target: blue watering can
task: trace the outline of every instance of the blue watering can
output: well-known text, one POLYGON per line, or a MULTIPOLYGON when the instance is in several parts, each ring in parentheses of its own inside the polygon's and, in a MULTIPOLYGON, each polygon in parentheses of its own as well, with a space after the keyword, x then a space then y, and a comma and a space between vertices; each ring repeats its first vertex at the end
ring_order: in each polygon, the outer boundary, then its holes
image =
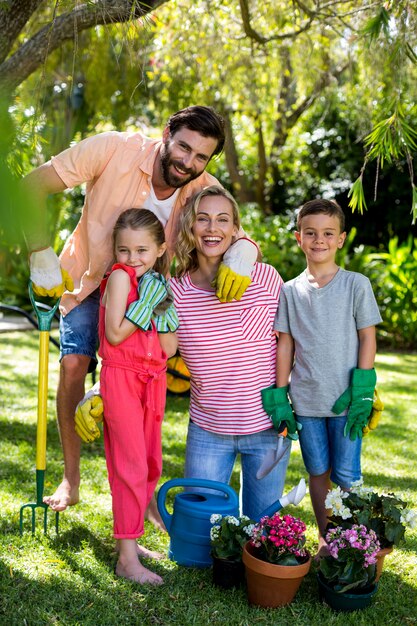
MULTIPOLYGON (((191 478, 185 479, 178 478, 165 482, 159 490, 157 500, 158 508, 170 537, 169 558, 181 565, 204 568, 212 565, 210 537, 211 524, 210 519, 212 514, 239 516, 239 501, 236 492, 227 484, 211 480, 191 478), (175 496, 172 515, 167 511, 165 503, 167 492, 174 487, 189 487, 213 490, 218 493, 192 491, 179 493, 175 496)), ((265 510, 259 517, 270 516, 288 504, 299 504, 306 492, 305 480, 301 479, 298 485, 265 510)))

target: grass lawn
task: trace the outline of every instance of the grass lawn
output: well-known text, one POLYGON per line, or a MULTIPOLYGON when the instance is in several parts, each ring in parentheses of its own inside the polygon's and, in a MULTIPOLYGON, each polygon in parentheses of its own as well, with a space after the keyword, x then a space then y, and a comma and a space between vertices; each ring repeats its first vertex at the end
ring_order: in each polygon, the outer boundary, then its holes
MULTIPOLYGON (((407 531, 407 542, 385 559, 384 572, 372 606, 358 613, 338 614, 319 602, 314 570, 306 577, 293 603, 281 609, 269 610, 251 607, 247 603, 245 591, 220 591, 211 584, 211 569, 199 570, 181 567, 167 559, 151 565, 164 578, 165 584, 158 588, 144 587, 115 578, 113 574, 116 557, 113 549, 111 503, 107 480, 102 440, 83 447, 81 466, 81 503, 60 515, 60 534, 55 536, 52 513, 49 518, 50 534, 44 537, 39 519, 35 536, 30 535, 30 518, 25 519, 25 534, 19 536, 19 506, 35 499, 35 458, 37 383, 38 333, 34 332, 0 334, 0 623, 6 625, 145 625, 269 625, 365 625, 372 624, 417 625, 417 531, 407 531)), ((365 484, 381 491, 393 492, 417 508, 417 355, 389 353, 379 353, 376 366, 381 396, 386 406, 380 427, 363 440, 363 471, 365 484)), ((169 397, 163 431, 164 472, 161 481, 182 476, 188 404, 187 398, 169 397)), ((45 493, 50 493, 62 476, 62 459, 55 418, 54 400, 58 369, 56 348, 51 346, 49 379, 47 463, 45 493)), ((307 496, 297 508, 289 507, 288 511, 302 517, 308 525, 308 546, 314 553, 316 545, 316 533, 310 502, 307 496)), ((289 491, 305 473, 297 443, 293 448, 286 484, 289 491)), ((167 553, 169 539, 165 534, 158 532, 147 522, 143 545, 167 553)), ((237 469, 233 477, 233 485, 237 490, 239 477, 237 469)))

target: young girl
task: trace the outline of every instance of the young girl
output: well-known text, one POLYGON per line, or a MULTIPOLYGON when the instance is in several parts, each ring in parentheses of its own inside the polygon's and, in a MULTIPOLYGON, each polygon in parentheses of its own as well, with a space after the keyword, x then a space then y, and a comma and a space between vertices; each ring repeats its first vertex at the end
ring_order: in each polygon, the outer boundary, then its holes
POLYGON ((102 359, 100 385, 104 408, 104 440, 109 482, 111 490, 114 521, 114 536, 118 541, 119 556, 115 571, 117 575, 139 583, 162 584, 162 578, 144 567, 139 561, 136 539, 144 533, 144 512, 151 499, 162 470, 161 429, 166 397, 166 359, 175 353, 177 345, 175 333, 168 331, 176 325, 166 323, 168 313, 173 318, 173 309, 163 276, 169 270, 163 226, 154 214, 146 209, 129 209, 121 214, 114 227, 113 242, 116 261, 109 276, 102 281, 99 323, 100 355, 102 359), (163 329, 164 334, 158 333, 158 328, 163 329), (134 323, 124 316, 130 316, 134 323))

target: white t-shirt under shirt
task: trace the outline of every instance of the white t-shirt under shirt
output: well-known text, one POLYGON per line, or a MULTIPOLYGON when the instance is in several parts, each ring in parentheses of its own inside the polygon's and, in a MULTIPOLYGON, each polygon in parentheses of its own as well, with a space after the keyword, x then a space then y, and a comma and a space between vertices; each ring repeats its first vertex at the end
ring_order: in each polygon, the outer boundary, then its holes
POLYGON ((283 280, 271 265, 257 263, 252 273, 252 282, 239 302, 220 303, 214 292, 202 289, 193 284, 188 273, 180 280, 173 278, 170 283, 174 294, 174 301, 180 323, 177 333, 180 353, 186 363, 191 375, 190 417, 195 424, 208 431, 224 434, 249 434, 272 428, 272 423, 262 406, 260 390, 275 383, 276 341, 273 324, 283 280))
POLYGON ((293 337, 295 350, 295 362, 291 373, 290 394, 295 413, 301 416, 326 417, 334 415, 331 410, 334 403, 350 384, 351 372, 357 367, 359 345, 358 330, 376 325, 382 321, 369 279, 361 274, 339 268, 333 279, 322 288, 313 287, 309 282, 305 271, 297 277, 285 283, 282 291, 274 328, 280 332, 288 333, 293 337))
POLYGON ((175 203, 177 197, 179 193, 179 187, 169 198, 162 200, 160 200, 156 197, 152 183, 150 186, 150 192, 143 204, 143 207, 149 210, 155 214, 161 222, 165 229, 165 227, 167 222, 170 216, 175 203))

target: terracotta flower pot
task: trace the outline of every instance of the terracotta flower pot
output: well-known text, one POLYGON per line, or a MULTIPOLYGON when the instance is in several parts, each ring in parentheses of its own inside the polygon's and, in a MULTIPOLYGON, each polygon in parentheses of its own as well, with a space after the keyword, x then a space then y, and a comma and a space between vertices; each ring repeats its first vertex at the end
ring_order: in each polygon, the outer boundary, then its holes
POLYGON ((304 577, 309 571, 311 563, 311 557, 309 556, 307 562, 293 566, 288 566, 278 565, 266 562, 257 557, 258 550, 248 541, 243 548, 243 562, 245 566, 248 598, 249 603, 255 605, 274 608, 289 604, 294 598, 304 577))
POLYGON ((319 588, 319 595, 321 600, 324 600, 330 607, 336 611, 349 612, 366 608, 370 605, 377 590, 377 584, 373 584, 366 587, 355 590, 345 593, 338 593, 326 583, 320 572, 318 572, 317 577, 319 588))
POLYGON ((213 583, 217 586, 226 589, 236 588, 241 586, 243 584, 245 571, 242 561, 232 561, 225 559, 223 559, 213 556, 213 583))
POLYGON ((376 570, 376 575, 375 582, 376 584, 379 580, 383 569, 383 565, 385 557, 393 551, 393 547, 392 546, 390 547, 384 548, 379 551, 377 555, 376 570))

